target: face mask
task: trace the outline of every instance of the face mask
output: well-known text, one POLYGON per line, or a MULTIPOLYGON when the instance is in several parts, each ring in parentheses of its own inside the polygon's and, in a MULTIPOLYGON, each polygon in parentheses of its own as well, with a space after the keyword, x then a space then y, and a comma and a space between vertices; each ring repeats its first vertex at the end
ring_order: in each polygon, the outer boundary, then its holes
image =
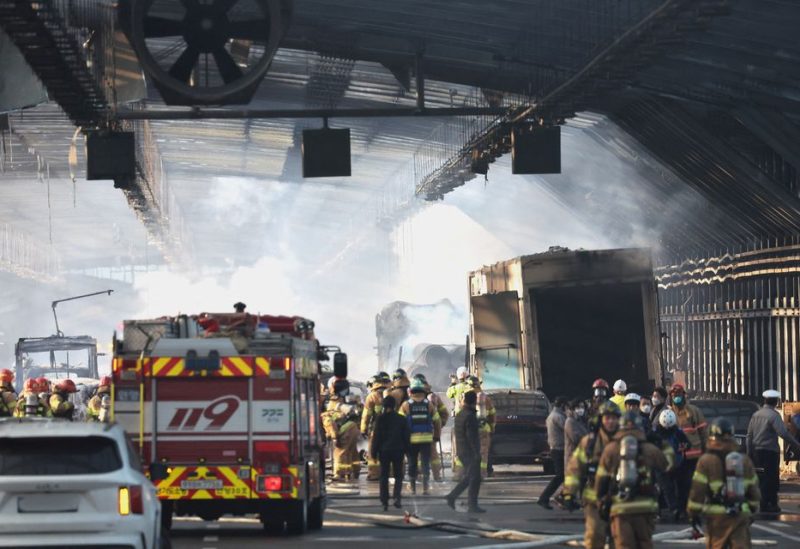
POLYGON ((598 388, 594 389, 594 396, 597 397, 605 397, 606 395, 606 390, 601 388, 598 388))
POLYGON ((657 406, 662 404, 663 402, 663 400, 659 397, 654 396, 652 399, 652 402, 654 406, 657 406))
POLYGON ((576 408, 575 411, 576 416, 579 417, 583 417, 585 413, 585 409, 583 408, 576 408))
POLYGON ((648 404, 645 404, 641 406, 641 411, 646 414, 648 414, 651 412, 652 408, 652 406, 648 404))
POLYGON ((678 406, 682 406, 684 402, 684 397, 682 396, 674 396, 673 399, 674 404, 678 406))

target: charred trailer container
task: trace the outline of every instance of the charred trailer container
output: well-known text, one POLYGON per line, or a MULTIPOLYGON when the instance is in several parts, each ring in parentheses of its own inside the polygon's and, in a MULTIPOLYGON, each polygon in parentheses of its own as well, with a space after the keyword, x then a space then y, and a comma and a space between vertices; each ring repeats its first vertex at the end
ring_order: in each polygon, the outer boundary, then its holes
POLYGON ((470 369, 482 378, 485 388, 508 388, 541 389, 552 396, 588 397, 592 382, 600 376, 610 383, 623 378, 631 391, 648 393, 662 378, 657 291, 649 249, 623 249, 588 251, 551 248, 548 252, 520 257, 487 266, 469 274, 470 306, 470 369))

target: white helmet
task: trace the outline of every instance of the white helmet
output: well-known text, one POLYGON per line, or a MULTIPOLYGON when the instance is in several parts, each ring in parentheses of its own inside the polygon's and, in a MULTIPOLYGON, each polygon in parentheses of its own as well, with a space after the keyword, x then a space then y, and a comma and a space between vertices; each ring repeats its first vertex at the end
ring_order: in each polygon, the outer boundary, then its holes
POLYGON ((667 429, 673 427, 677 424, 677 417, 673 410, 666 408, 659 414, 658 421, 662 428, 667 429))
POLYGON ((627 386, 625 381, 621 379, 618 379, 614 384, 612 389, 616 392, 624 392, 627 390, 627 386))
POLYGON ((641 398, 639 394, 635 393, 629 393, 625 396, 624 403, 633 402, 641 403, 641 398))
POLYGON ((781 395, 779 391, 772 389, 768 389, 762 393, 762 397, 766 399, 767 398, 771 398, 780 399, 781 395))
POLYGON ((457 369, 456 374, 458 379, 462 380, 466 378, 468 373, 468 371, 466 367, 465 366, 461 366, 457 369))

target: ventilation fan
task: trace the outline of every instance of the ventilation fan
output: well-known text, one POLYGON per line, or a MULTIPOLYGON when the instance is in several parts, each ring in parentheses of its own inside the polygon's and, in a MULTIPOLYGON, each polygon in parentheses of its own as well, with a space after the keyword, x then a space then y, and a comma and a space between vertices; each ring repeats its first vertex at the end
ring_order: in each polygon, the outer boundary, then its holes
POLYGON ((290 11, 290 0, 129 0, 129 5, 122 7, 121 16, 145 73, 149 76, 167 104, 178 105, 243 104, 249 102, 267 71, 283 34, 287 28, 290 11))

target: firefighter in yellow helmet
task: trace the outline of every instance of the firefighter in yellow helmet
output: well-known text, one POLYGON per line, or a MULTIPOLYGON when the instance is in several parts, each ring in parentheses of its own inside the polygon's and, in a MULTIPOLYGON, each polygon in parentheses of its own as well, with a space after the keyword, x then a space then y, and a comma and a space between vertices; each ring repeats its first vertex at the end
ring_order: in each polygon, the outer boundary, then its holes
POLYGON ((110 401, 112 380, 110 376, 103 376, 100 381, 95 394, 89 401, 86 408, 86 420, 92 422, 106 422, 110 421, 110 401))
MULTIPOLYGON (((463 394, 471 388, 467 381, 468 375, 468 369, 464 366, 460 366, 456 371, 455 376, 451 375, 451 382, 446 393, 447 398, 450 399, 453 405, 453 418, 460 411, 463 400, 463 394)), ((463 472, 463 467, 460 461, 457 457, 457 446, 455 432, 451 430, 451 445, 452 465, 451 465, 453 480, 459 480, 463 472)))
POLYGON ((0 417, 9 417, 13 415, 17 404, 17 396, 13 386, 14 374, 10 369, 2 369, 0 372, 0 417))
POLYGON ((496 419, 496 410, 491 399, 486 393, 482 391, 480 379, 476 376, 469 376, 467 380, 469 387, 468 391, 472 391, 476 393, 477 397, 477 418, 479 423, 481 462, 481 475, 483 479, 488 476, 489 454, 493 432, 494 434, 496 419))
POLYGON ((77 388, 74 382, 70 379, 64 379, 57 382, 53 392, 50 397, 49 402, 50 408, 54 417, 64 418, 73 421, 74 405, 69 399, 69 395, 77 392, 77 388))
POLYGON ((357 448, 359 437, 360 406, 355 402, 349 399, 349 383, 346 379, 332 378, 329 386, 330 398, 325 412, 322 417, 324 429, 334 445, 333 460, 333 475, 336 480, 356 480, 360 472, 360 461, 357 448))
MULTIPOLYGON (((364 409, 361 418, 360 430, 363 437, 370 439, 369 448, 372 448, 372 441, 374 434, 374 429, 378 418, 383 411, 383 393, 391 384, 391 380, 388 374, 384 372, 380 372, 369 379, 368 383, 370 391, 365 400, 364 405, 364 409)), ((380 477, 380 464, 378 459, 368 449, 367 460, 367 480, 372 481, 377 481, 380 477)))
POLYGON ((48 403, 42 396, 48 388, 42 386, 38 378, 30 378, 25 381, 22 392, 19 396, 14 413, 14 417, 51 417, 52 415, 48 403))
POLYGON ((658 493, 656 487, 655 472, 664 472, 668 466, 667 460, 660 449, 646 440, 640 412, 628 412, 623 415, 620 427, 613 440, 606 446, 600 459, 595 481, 595 488, 602 518, 610 517, 612 535, 616 549, 651 549, 653 545, 652 537, 655 529, 656 516, 658 512, 658 493))
POLYGON ((608 522, 601 518, 594 483, 600 459, 605 448, 612 440, 618 429, 621 410, 613 403, 605 400, 597 409, 597 413, 590 424, 590 433, 582 437, 577 447, 568 461, 565 473, 563 493, 563 501, 566 508, 571 511, 579 507, 578 499, 583 507, 585 523, 584 542, 585 549, 604 549, 608 531, 608 522))
POLYGON ((727 418, 717 418, 710 423, 707 450, 700 458, 694 471, 687 509, 693 525, 697 528, 702 517, 706 522, 705 536, 707 549, 722 549, 729 547, 734 549, 751 547, 750 522, 758 508, 761 497, 758 480, 753 463, 749 457, 739 452, 738 444, 733 437, 734 426, 727 418))
MULTIPOLYGON (((450 416, 448 408, 441 398, 433 391, 424 374, 419 373, 414 375, 414 379, 418 379, 422 381, 424 385, 427 398, 433 405, 436 409, 439 415, 441 428, 444 428, 450 416)), ((432 475, 435 481, 439 482, 444 480, 441 446, 441 441, 440 437, 432 442, 431 449, 431 465, 432 475)))

